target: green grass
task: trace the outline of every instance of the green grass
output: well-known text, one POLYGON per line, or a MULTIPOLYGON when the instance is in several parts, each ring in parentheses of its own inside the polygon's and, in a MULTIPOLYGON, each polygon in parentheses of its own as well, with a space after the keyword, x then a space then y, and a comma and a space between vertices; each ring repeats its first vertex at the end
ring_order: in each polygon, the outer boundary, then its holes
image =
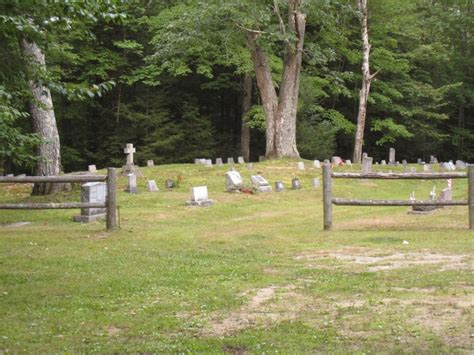
MULTIPOLYGON (((224 192, 225 168, 184 165, 171 165, 142 168, 145 177, 139 179, 139 195, 124 194, 125 178, 119 180, 120 230, 107 234, 104 222, 82 224, 71 221, 77 210, 25 211, 0 211, 0 352, 50 353, 55 352, 174 352, 238 353, 297 352, 469 352, 471 348, 472 263, 473 233, 468 230, 467 207, 443 208, 430 215, 410 216, 405 207, 334 207, 334 227, 332 231, 322 231, 322 190, 311 188, 311 178, 320 176, 320 170, 309 168, 303 172, 297 171, 295 161, 255 163, 252 172, 243 166, 237 168, 248 183, 251 174, 260 172, 272 183, 281 179, 288 188, 294 176, 300 177, 304 189, 270 194, 230 194, 224 192), (207 185, 214 205, 207 208, 185 207, 191 186, 207 185), (179 176, 185 177, 178 188, 166 191, 163 180, 179 176), (146 193, 146 178, 158 180, 160 193, 146 193), (372 264, 350 260, 351 256, 378 258, 372 264), (5 224, 30 220, 31 225, 13 228, 5 224), (386 270, 371 271, 372 266, 388 266, 386 270), (389 258, 394 254, 398 255, 396 262, 389 258)), ((407 199, 413 189, 418 199, 426 199, 434 181, 334 180, 334 196, 350 198, 386 198, 407 199)), ((28 197, 29 185, 2 185, 0 189, 0 202, 79 200, 79 186, 70 193, 51 197, 28 197)), ((466 180, 454 180, 454 198, 466 198, 466 180)), ((446 182, 436 181, 438 192, 446 182)), ((400 168, 377 167, 386 171, 400 168)))

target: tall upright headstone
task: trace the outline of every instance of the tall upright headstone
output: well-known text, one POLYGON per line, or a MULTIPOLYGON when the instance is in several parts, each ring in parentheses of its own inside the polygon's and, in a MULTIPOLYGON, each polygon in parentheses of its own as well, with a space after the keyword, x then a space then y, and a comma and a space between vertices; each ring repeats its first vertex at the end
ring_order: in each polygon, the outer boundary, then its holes
POLYGON ((395 148, 391 147, 389 150, 389 164, 391 165, 395 165, 396 161, 396 153, 395 148))
POLYGON ((362 173, 367 174, 372 172, 373 157, 365 157, 362 162, 362 173))
MULTIPOLYGON (((89 182, 81 185, 81 202, 86 203, 105 203, 107 194, 107 187, 106 183, 102 182, 89 182)), ((73 220, 77 222, 89 222, 97 220, 105 217, 106 213, 106 208, 82 208, 80 216, 74 216, 73 220)))
POLYGON ((137 194, 137 176, 133 173, 131 173, 127 175, 127 187, 125 190, 126 192, 135 194, 136 192, 137 194))

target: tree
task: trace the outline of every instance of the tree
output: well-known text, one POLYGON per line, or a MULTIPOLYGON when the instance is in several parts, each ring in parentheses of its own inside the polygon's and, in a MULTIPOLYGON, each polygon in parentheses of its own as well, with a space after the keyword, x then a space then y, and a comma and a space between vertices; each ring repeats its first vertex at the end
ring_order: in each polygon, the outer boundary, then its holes
POLYGON ((363 44, 362 51, 363 56, 362 63, 362 86, 359 95, 359 106, 357 118, 357 124, 355 138, 353 157, 353 161, 356 163, 361 163, 362 155, 362 150, 367 111, 367 105, 371 83, 377 72, 371 74, 369 61, 371 46, 369 42, 368 27, 368 15, 367 0, 357 0, 357 3, 360 13, 361 35, 363 44))

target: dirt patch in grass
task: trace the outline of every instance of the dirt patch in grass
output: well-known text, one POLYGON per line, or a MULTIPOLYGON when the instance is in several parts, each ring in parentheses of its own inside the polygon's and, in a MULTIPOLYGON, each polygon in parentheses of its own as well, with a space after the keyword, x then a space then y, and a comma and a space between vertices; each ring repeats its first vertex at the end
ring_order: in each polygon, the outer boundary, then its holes
POLYGON ((201 335, 206 336, 218 336, 229 335, 252 326, 266 327, 282 321, 296 319, 299 314, 308 302, 302 294, 295 292, 296 287, 294 285, 282 286, 271 286, 264 288, 250 291, 243 295, 253 294, 249 301, 238 310, 225 315, 219 313, 215 313, 210 315, 206 325, 202 331, 201 335))
MULTIPOLYGON (((472 268, 472 259, 469 255, 463 254, 444 254, 434 253, 427 251, 402 253, 398 252, 393 254, 383 255, 384 251, 379 251, 366 248, 348 248, 337 251, 319 251, 315 253, 307 253, 299 254, 294 257, 297 260, 311 260, 313 263, 319 261, 333 261, 340 262, 344 266, 352 268, 354 265, 365 267, 363 271, 375 272, 382 271, 387 271, 404 268, 420 266, 434 266, 438 268, 442 271, 449 270, 467 270, 472 268)), ((316 265, 316 267, 327 267, 326 263, 321 265, 316 265)))

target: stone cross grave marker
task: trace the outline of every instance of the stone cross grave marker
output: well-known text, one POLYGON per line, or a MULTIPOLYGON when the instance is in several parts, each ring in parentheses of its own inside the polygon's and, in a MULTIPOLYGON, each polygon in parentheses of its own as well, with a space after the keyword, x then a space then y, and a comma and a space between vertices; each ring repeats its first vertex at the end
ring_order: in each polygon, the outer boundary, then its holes
POLYGON ((244 160, 243 156, 239 156, 238 159, 238 163, 241 164, 245 164, 245 160, 244 160))
POLYGON ((225 173, 226 179, 226 191, 229 192, 233 192, 240 191, 243 187, 243 181, 241 175, 236 171, 229 171, 225 173))
POLYGON ((147 166, 149 167, 153 167, 154 165, 154 161, 152 160, 147 160, 147 166))
POLYGON ((127 143, 125 149, 124 147, 124 152, 127 156, 126 166, 127 165, 134 165, 134 154, 136 151, 136 149, 134 148, 132 143, 127 143))
POLYGON ((197 187, 193 187, 191 190, 191 200, 185 203, 189 206, 198 206, 202 207, 209 206, 213 204, 213 200, 208 199, 208 190, 207 186, 199 186, 197 187))
POLYGON ((367 174, 367 173, 371 173, 372 171, 373 158, 371 157, 367 157, 363 159, 362 166, 362 173, 367 174))
POLYGON ((321 169, 321 164, 319 160, 314 160, 313 164, 314 168, 321 169))
POLYGON ((127 187, 125 191, 133 194, 137 193, 137 176, 133 173, 127 175, 128 180, 127 183, 127 187))
POLYGON ((251 180, 255 188, 258 192, 271 192, 272 190, 271 186, 269 186, 268 181, 261 176, 259 175, 252 175, 251 178, 251 180))
MULTIPOLYGON (((81 202, 86 203, 102 203, 106 201, 107 191, 107 187, 106 183, 102 182, 89 182, 81 185, 81 202)), ((81 208, 81 215, 77 216, 74 216, 73 220, 77 222, 89 222, 97 220, 105 217, 106 213, 106 208, 81 208)))
POLYGON ((301 170, 305 170, 305 167, 304 162, 298 162, 297 165, 298 169, 301 170))
POLYGON ((292 181, 292 189, 294 190, 299 189, 301 188, 301 184, 299 179, 297 178, 293 178, 292 181))
POLYGON ((158 192, 159 190, 158 186, 157 185, 155 180, 148 180, 147 187, 149 192, 158 192))
POLYGON ((88 168, 88 172, 92 174, 96 174, 97 170, 96 165, 89 165, 88 168))
POLYGON ((390 165, 394 165, 396 161, 395 154, 396 156, 396 152, 394 148, 393 147, 389 149, 389 163, 390 165))
POLYGON ((279 181, 278 181, 276 182, 275 183, 275 190, 276 192, 280 192, 284 191, 284 186, 283 182, 279 181))

